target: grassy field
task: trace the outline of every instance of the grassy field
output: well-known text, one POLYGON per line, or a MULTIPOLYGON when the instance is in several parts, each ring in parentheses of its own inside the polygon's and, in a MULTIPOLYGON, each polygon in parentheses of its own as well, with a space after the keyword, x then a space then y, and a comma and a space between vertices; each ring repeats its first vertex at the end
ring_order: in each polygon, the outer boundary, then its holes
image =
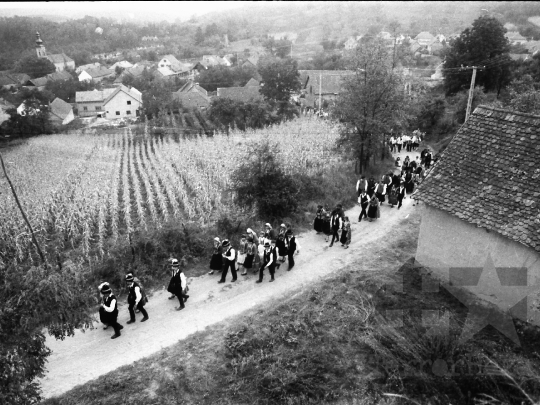
POLYGON ((458 338, 467 310, 443 288, 437 293, 421 292, 422 279, 426 282, 426 271, 413 265, 419 219, 416 214, 403 220, 383 244, 378 241, 359 254, 359 262, 331 278, 298 292, 285 302, 274 302, 253 310, 244 317, 219 324, 157 354, 115 371, 56 398, 45 401, 46 405, 125 403, 130 404, 394 404, 478 404, 535 403, 540 397, 540 358, 537 352, 538 333, 518 326, 522 347, 516 347, 494 330, 487 328, 472 340, 461 344, 458 338), (451 329, 442 334, 421 320, 422 310, 451 311, 451 329), (402 324, 396 323, 395 310, 403 311, 402 324))

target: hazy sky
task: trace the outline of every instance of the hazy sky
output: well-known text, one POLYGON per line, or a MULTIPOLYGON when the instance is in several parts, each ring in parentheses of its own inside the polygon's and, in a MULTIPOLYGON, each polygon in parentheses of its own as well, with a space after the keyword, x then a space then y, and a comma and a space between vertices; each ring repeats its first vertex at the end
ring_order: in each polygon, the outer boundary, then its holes
POLYGON ((252 2, 212 1, 185 1, 163 2, 148 1, 134 2, 125 1, 127 2, 0 2, 0 11, 7 9, 20 9, 26 12, 37 12, 46 10, 47 14, 52 13, 60 15, 69 15, 75 12, 82 12, 91 15, 92 10, 101 9, 99 10, 123 11, 126 13, 126 17, 135 16, 139 18, 144 17, 145 12, 158 13, 162 13, 171 19, 180 18, 183 20, 187 19, 194 14, 199 15, 215 11, 228 10, 241 7, 252 2))

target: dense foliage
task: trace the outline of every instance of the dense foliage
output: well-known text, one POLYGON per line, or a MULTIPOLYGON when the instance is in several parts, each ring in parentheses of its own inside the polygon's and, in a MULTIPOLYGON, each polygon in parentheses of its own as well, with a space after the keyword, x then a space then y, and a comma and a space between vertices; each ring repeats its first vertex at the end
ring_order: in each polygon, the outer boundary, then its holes
POLYGON ((468 69, 462 72, 457 69, 461 67, 480 66, 477 72, 475 84, 483 87, 487 90, 496 90, 498 94, 504 86, 510 82, 509 55, 508 57, 509 43, 505 36, 506 30, 501 22, 490 16, 481 16, 473 22, 472 26, 464 30, 459 37, 452 41, 451 46, 445 53, 444 67, 452 70, 443 70, 446 94, 453 94, 470 86, 472 70, 468 69))

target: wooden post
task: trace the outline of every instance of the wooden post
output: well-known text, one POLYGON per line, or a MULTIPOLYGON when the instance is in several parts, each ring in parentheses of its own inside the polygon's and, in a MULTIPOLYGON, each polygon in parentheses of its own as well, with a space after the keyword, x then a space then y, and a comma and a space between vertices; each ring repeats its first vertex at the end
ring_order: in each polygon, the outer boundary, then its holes
POLYGON ((470 88, 468 101, 467 106, 465 122, 467 122, 468 119, 470 115, 474 91, 474 87, 477 67, 473 65, 473 71, 470 88))

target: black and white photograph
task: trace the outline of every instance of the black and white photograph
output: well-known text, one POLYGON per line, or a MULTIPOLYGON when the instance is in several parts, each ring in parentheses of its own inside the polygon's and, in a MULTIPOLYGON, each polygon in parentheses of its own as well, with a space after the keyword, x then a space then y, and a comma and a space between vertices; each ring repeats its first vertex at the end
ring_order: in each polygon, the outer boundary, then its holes
POLYGON ((205 405, 540 405, 540 1, 227 1, 53 2, 0 2, 0 405, 192 404, 205 405))

